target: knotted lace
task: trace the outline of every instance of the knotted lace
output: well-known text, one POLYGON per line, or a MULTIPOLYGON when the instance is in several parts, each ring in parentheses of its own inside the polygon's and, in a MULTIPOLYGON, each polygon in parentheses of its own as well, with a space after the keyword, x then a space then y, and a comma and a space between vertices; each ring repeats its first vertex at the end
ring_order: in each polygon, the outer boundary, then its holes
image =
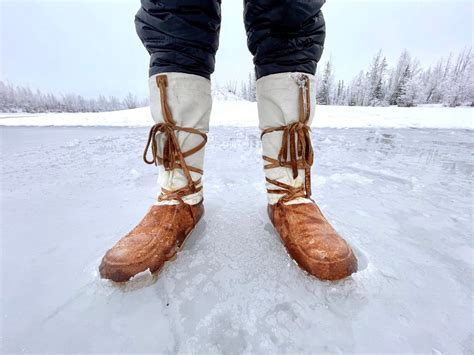
POLYGON ((160 100, 162 113, 164 122, 158 123, 151 127, 143 155, 144 162, 148 164, 162 165, 167 172, 176 169, 182 169, 187 181, 187 185, 179 189, 173 191, 162 188, 158 201, 171 200, 178 200, 183 202, 182 197, 195 193, 201 190, 202 186, 197 187, 201 182, 201 178, 194 182, 191 176, 191 171, 203 175, 203 170, 198 168, 187 165, 185 158, 195 153, 204 147, 207 142, 207 135, 204 133, 194 128, 177 126, 173 118, 168 104, 166 88, 168 84, 166 75, 160 75, 155 78, 160 92, 160 100), (195 147, 187 151, 183 152, 180 147, 178 138, 176 132, 179 131, 200 135, 203 139, 201 143, 195 147), (159 155, 157 140, 156 136, 160 134, 165 135, 163 150, 163 156, 159 155), (148 160, 148 151, 151 146, 152 157, 148 160))
POLYGON ((282 131, 282 144, 276 160, 264 155, 263 159, 269 163, 264 166, 264 169, 269 169, 281 167, 291 168, 293 178, 296 179, 299 173, 298 169, 304 169, 305 178, 303 186, 295 187, 266 177, 267 182, 279 188, 277 189, 266 189, 269 194, 283 194, 278 202, 284 203, 300 197, 311 198, 311 177, 310 172, 314 157, 310 136, 311 129, 308 125, 310 117, 310 110, 311 106, 310 95, 310 79, 305 75, 301 75, 300 79, 299 106, 299 120, 283 126, 267 128, 261 132, 261 139, 266 134, 278 131, 282 131))

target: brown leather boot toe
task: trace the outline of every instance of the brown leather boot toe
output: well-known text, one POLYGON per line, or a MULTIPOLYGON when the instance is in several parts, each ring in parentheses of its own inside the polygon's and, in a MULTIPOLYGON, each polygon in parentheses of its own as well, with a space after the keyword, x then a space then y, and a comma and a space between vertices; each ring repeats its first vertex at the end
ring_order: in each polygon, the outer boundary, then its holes
POLYGON ((282 203, 268 206, 268 212, 271 220, 290 256, 296 261, 299 266, 312 275, 324 280, 337 280, 347 277, 357 270, 357 261, 349 245, 336 232, 323 215, 315 203, 307 203, 286 205, 282 203))
POLYGON ((117 282, 124 282, 139 273, 148 270, 153 273, 159 271, 166 261, 173 259, 177 252, 194 228, 204 213, 203 201, 195 205, 189 205, 182 203, 175 205, 154 205, 138 225, 105 254, 99 267, 101 277, 117 282))

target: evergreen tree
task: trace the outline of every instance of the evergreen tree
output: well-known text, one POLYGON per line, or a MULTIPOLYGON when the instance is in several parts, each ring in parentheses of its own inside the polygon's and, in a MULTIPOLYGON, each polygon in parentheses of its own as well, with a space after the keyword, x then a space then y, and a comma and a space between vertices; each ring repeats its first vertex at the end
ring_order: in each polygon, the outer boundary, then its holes
POLYGON ((387 100, 390 105, 397 105, 399 99, 402 94, 403 87, 406 83, 408 79, 407 75, 409 74, 410 70, 411 58, 407 51, 404 51, 401 55, 398 62, 396 69, 392 71, 390 81, 390 86, 387 92, 387 100))
POLYGON ((379 106, 383 104, 383 100, 385 95, 384 90, 384 79, 385 71, 387 66, 386 59, 382 54, 382 50, 380 50, 373 59, 372 63, 369 69, 368 76, 369 85, 370 85, 369 89, 368 104, 372 106, 379 106))
POLYGON ((334 103, 338 105, 344 105, 346 102, 346 96, 345 84, 343 80, 339 80, 337 86, 336 94, 335 98, 334 103))
POLYGON ((461 52, 458 56, 453 66, 446 70, 447 72, 446 79, 443 85, 444 90, 443 94, 444 98, 443 103, 451 107, 455 107, 464 104, 472 105, 474 100, 474 67, 472 49, 468 49, 461 52))
POLYGON ((246 82, 241 82, 241 87, 240 96, 245 100, 250 101, 249 99, 249 95, 246 82))
POLYGON ((398 105, 399 106, 405 106, 405 97, 407 90, 407 85, 411 77, 411 74, 410 65, 408 64, 400 77, 398 81, 398 83, 395 89, 393 99, 394 99, 394 103, 398 105))
POLYGON ((247 89, 248 99, 249 101, 254 102, 257 100, 256 95, 256 78, 254 73, 249 73, 248 80, 248 85, 247 89))
POLYGON ((123 102, 126 108, 130 109, 134 109, 138 107, 138 101, 136 96, 129 92, 126 97, 125 97, 123 102))
POLYGON ((330 59, 325 64, 321 82, 318 86, 317 95, 317 103, 324 105, 330 105, 332 100, 332 93, 334 86, 334 80, 333 69, 332 64, 330 59))
POLYGON ((442 88, 444 68, 444 61, 445 60, 441 59, 434 68, 429 68, 422 76, 423 83, 424 101, 426 103, 441 103, 443 97, 442 88))

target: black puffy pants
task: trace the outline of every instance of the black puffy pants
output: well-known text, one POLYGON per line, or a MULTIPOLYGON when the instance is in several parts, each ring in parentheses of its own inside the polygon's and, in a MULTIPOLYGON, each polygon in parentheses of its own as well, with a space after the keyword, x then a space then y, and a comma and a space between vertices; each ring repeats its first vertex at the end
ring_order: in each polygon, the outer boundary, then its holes
MULTIPOLYGON (((218 48, 221 16, 221 0, 141 0, 141 7, 136 16, 135 21, 137 32, 144 45, 150 54, 150 76, 158 73, 173 72, 181 72, 199 75, 208 78, 214 70, 216 52, 218 48)), ((285 72, 302 72, 315 74, 317 64, 322 54, 325 37, 325 24, 321 8, 326 0, 244 0, 244 19, 248 42, 248 47, 254 58, 255 70, 257 78, 271 74, 285 72)))

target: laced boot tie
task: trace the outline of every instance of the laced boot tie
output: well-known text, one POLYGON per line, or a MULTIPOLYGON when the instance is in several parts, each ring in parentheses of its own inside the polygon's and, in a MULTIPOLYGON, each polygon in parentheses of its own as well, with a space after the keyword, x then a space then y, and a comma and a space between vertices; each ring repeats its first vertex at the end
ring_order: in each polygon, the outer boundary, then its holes
POLYGON ((278 131, 282 131, 282 144, 276 160, 267 156, 263 156, 264 160, 269 163, 264 166, 264 169, 269 169, 281 167, 291 168, 293 179, 297 178, 299 174, 298 169, 304 169, 305 178, 302 186, 296 187, 283 183, 273 179, 266 178, 266 181, 278 187, 280 189, 266 189, 269 194, 285 194, 279 199, 278 203, 284 203, 300 197, 311 199, 311 169, 314 159, 314 154, 311 142, 310 134, 311 130, 308 125, 310 116, 311 101, 310 100, 310 80, 305 74, 299 78, 301 82, 299 98, 300 103, 299 120, 283 126, 267 128, 261 132, 261 139, 266 134, 278 131))
POLYGON ((187 181, 187 185, 183 187, 173 191, 162 188, 158 201, 173 200, 177 200, 184 204, 183 197, 197 192, 201 190, 202 186, 197 187, 201 182, 201 178, 194 182, 191 176, 191 171, 202 175, 204 170, 187 165, 185 158, 195 153, 204 147, 207 142, 207 135, 204 133, 194 128, 177 126, 173 118, 168 104, 166 88, 168 83, 166 75, 158 75, 156 80, 160 93, 161 110, 163 115, 164 122, 158 123, 151 127, 143 155, 144 162, 148 164, 162 165, 166 171, 171 171, 178 168, 182 169, 187 181), (177 131, 185 132, 199 135, 203 139, 201 143, 188 151, 183 152, 180 147, 178 138, 176 134, 177 131), (163 148, 163 157, 159 155, 156 136, 162 133, 165 137, 163 148), (151 146, 152 156, 150 160, 148 157, 148 151, 151 146))

